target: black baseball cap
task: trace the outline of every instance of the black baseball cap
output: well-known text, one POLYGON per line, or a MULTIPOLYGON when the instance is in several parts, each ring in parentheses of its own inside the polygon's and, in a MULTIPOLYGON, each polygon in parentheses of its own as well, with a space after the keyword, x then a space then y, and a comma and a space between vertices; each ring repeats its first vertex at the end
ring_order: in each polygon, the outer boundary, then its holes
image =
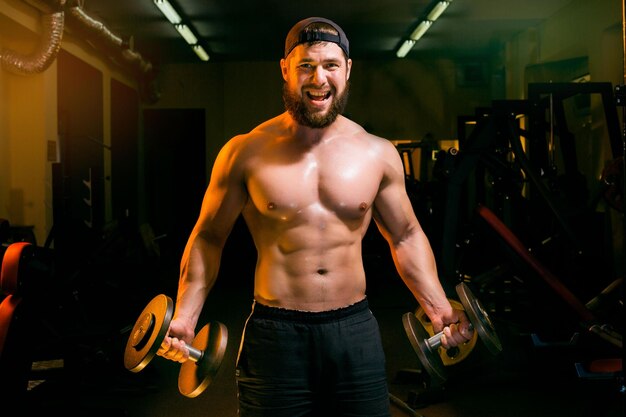
POLYGON ((286 58, 293 49, 299 44, 320 41, 332 42, 337 44, 343 50, 347 57, 349 56, 349 42, 341 27, 331 20, 319 17, 310 17, 300 21, 293 26, 286 37, 285 44, 285 52, 284 57, 286 58), (306 28, 313 23, 325 23, 330 25, 338 31, 338 35, 316 31, 306 31, 306 28))

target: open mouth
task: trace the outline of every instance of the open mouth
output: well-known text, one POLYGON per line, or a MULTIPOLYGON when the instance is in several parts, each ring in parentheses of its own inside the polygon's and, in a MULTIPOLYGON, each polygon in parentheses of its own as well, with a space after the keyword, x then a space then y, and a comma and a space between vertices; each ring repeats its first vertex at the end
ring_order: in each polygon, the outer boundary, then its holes
POLYGON ((306 94, 309 99, 313 101, 323 101, 329 98, 331 94, 331 92, 330 91, 324 92, 320 92, 308 91, 306 94))

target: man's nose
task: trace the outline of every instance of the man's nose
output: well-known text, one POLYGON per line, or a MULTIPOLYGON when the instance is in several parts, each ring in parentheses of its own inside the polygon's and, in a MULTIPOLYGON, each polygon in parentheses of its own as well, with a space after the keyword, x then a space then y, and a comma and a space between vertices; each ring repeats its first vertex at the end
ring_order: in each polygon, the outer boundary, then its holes
POLYGON ((315 83, 320 85, 325 83, 326 81, 326 72, 323 66, 317 66, 313 72, 313 80, 315 83))

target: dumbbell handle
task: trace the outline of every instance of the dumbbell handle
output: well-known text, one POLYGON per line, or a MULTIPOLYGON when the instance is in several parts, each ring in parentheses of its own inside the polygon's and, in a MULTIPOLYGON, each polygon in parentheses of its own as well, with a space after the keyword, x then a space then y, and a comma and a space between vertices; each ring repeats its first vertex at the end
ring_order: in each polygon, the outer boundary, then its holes
MULTIPOLYGON (((426 345, 433 350, 438 349, 441 345, 441 340, 445 332, 441 331, 426 340, 425 341, 426 345)), ((473 330, 473 326, 470 322, 469 326, 469 330, 471 331, 473 330)))
POLYGON ((187 345, 187 348, 189 352, 189 357, 188 359, 194 362, 197 362, 201 360, 204 355, 204 351, 197 349, 192 346, 187 345))
POLYGON ((186 348, 188 349, 189 353, 189 355, 188 360, 189 360, 196 363, 200 361, 204 355, 204 351, 196 348, 188 344, 186 344, 186 348))

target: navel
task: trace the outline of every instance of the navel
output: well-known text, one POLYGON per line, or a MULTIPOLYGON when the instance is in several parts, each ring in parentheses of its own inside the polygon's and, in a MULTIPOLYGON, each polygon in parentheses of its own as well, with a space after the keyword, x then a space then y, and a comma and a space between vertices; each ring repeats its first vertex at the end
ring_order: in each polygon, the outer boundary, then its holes
POLYGON ((276 208, 276 204, 273 202, 269 202, 267 205, 267 209, 270 210, 274 210, 276 208))
POLYGON ((328 273, 328 270, 324 268, 321 268, 317 270, 317 273, 320 275, 324 275, 328 273))

